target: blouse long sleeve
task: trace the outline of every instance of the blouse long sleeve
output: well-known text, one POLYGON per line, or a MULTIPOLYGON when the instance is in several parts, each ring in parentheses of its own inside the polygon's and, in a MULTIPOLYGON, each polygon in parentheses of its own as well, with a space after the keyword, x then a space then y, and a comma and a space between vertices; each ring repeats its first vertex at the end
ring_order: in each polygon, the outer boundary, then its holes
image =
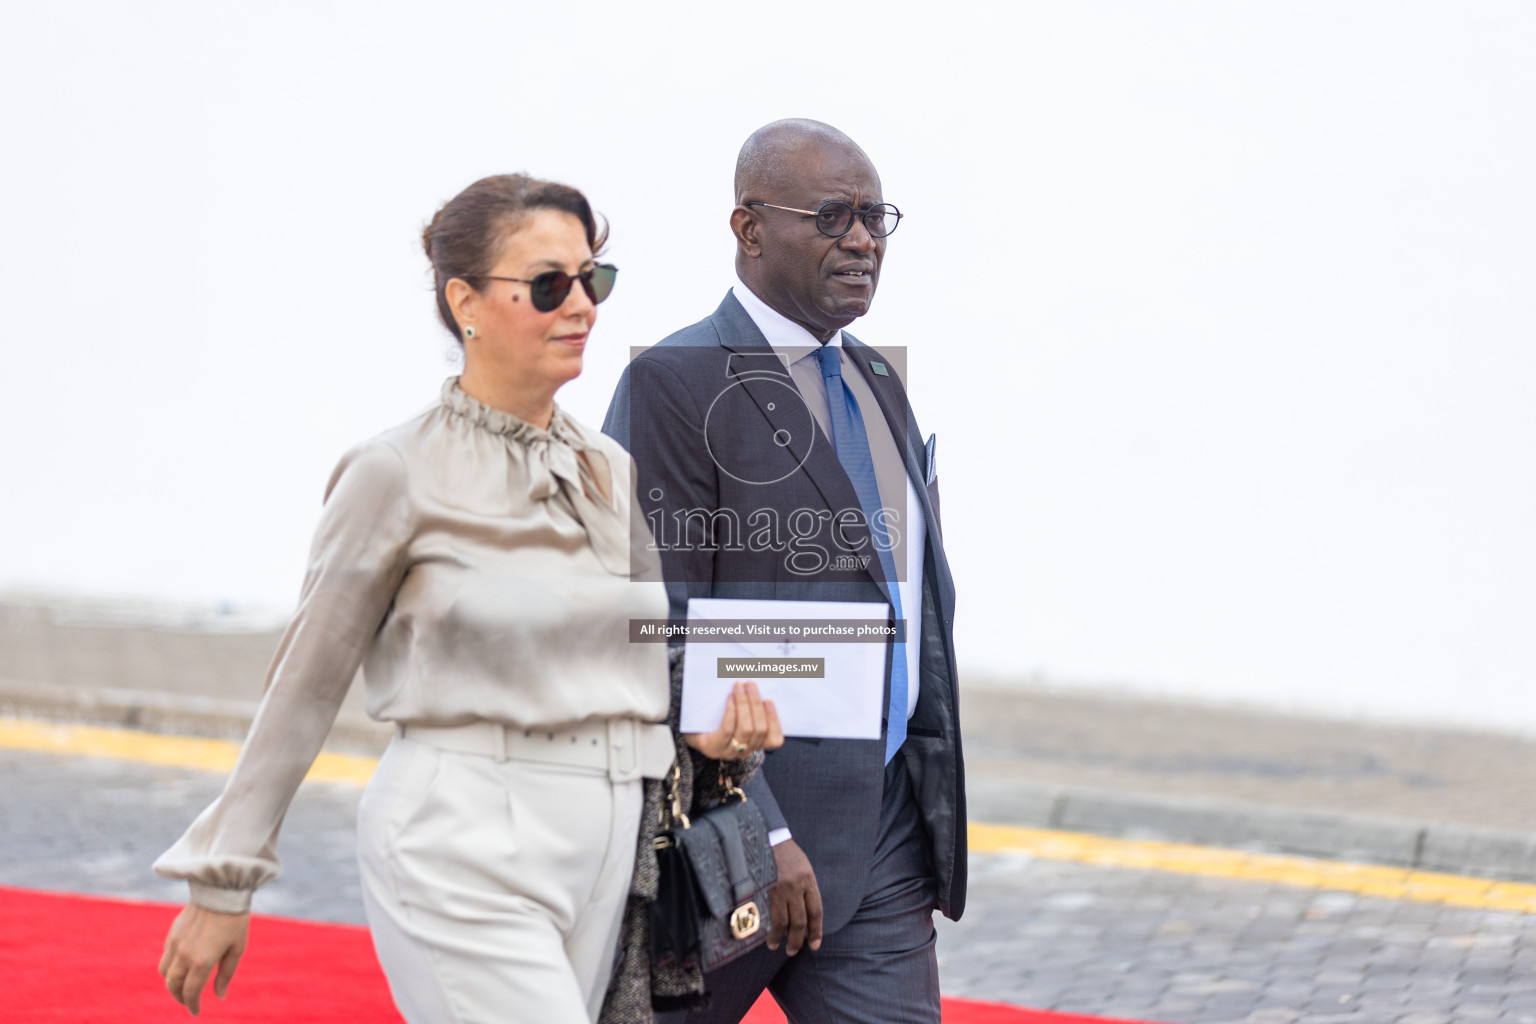
POLYGON ((298 608, 283 636, 267 677, 262 701, 225 791, 153 865, 160 876, 190 881, 192 902, 212 910, 236 914, 249 910, 252 890, 276 878, 282 869, 275 846, 284 815, 301 782, 319 752, 348 689, 384 620, 406 569, 405 555, 414 527, 408 475, 402 454, 387 442, 375 441, 356 447, 341 460, 328 485, 322 516, 313 542, 298 608))
POLYGON ((437 405, 346 454, 332 477, 296 613, 277 650, 260 707, 225 791, 154 865, 159 875, 190 881, 193 901, 212 910, 244 912, 254 889, 274 879, 282 868, 274 846, 287 807, 320 749, 358 667, 364 668, 367 713, 380 722, 448 726, 482 720, 524 728, 555 727, 613 717, 662 722, 668 709, 665 644, 630 643, 630 621, 665 617, 667 606, 644 521, 635 519, 633 462, 616 442, 571 420, 557 408, 546 430, 471 399, 450 378, 437 405))

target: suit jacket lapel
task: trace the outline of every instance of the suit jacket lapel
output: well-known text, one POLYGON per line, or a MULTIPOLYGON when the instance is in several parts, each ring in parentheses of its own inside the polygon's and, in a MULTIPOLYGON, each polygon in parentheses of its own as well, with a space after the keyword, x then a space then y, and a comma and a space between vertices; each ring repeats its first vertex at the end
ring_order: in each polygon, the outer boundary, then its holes
MULTIPOLYGON (((735 297, 729 292, 711 318, 722 347, 743 357, 726 371, 733 373, 775 430, 787 430, 790 434, 789 451, 802 462, 801 469, 816 487, 834 514, 843 509, 861 509, 859 498, 836 455, 832 442, 812 419, 812 432, 802 441, 795 435, 804 433, 803 424, 795 421, 793 407, 783 402, 782 382, 799 393, 784 364, 735 297)), ((860 516, 860 522, 843 531, 858 552, 871 552, 865 570, 890 598, 879 560, 873 557, 869 529, 860 516)))
POLYGON ((925 589, 936 601, 941 619, 950 616, 953 610, 953 590, 938 524, 926 484, 926 448, 901 382, 894 373, 876 375, 870 366, 871 359, 879 352, 845 332, 842 339, 850 357, 868 382, 895 437, 903 438, 908 474, 912 481, 924 516, 927 551, 934 571, 924 571, 925 589))
POLYGON ((926 451, 901 383, 894 373, 875 374, 870 364, 875 351, 844 331, 844 346, 852 362, 857 366, 876 398, 893 437, 900 439, 908 476, 913 482, 924 517, 928 544, 939 543, 937 524, 927 492, 925 474, 926 451))

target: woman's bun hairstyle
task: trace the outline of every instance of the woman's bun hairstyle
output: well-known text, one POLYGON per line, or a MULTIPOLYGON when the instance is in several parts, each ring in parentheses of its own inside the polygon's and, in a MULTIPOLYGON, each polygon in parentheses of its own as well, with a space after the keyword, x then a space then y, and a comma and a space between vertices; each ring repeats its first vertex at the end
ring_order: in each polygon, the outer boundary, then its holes
POLYGON ((523 173, 487 177, 476 181, 442 206, 422 232, 423 248, 433 268, 435 293, 439 317, 449 333, 462 343, 461 331, 446 300, 446 283, 457 277, 478 289, 483 278, 491 272, 500 256, 502 242, 533 210, 550 209, 571 213, 583 224, 589 246, 597 256, 608 238, 607 224, 599 225, 584 194, 570 186, 533 178, 523 173))

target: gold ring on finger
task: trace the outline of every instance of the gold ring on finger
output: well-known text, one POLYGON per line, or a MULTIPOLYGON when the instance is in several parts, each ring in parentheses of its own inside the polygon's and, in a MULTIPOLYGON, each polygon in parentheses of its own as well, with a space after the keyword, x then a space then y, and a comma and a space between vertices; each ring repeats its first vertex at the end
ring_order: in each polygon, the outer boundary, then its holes
POLYGON ((733 738, 731 742, 732 749, 738 754, 743 754, 747 752, 749 748, 745 743, 733 738))

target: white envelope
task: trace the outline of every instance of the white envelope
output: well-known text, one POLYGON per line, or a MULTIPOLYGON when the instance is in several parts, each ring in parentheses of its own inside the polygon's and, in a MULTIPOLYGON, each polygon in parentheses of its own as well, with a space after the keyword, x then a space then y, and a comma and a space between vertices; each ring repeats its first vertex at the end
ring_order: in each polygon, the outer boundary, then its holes
MULTIPOLYGON (((832 738, 879 739, 884 691, 887 641, 862 642, 733 640, 729 642, 701 642, 689 639, 684 666, 680 727, 683 732, 711 732, 718 728, 733 684, 738 678, 755 681, 764 700, 773 699, 785 736, 832 738), (782 678, 771 674, 719 676, 719 659, 750 661, 783 658, 824 658, 824 678, 782 678)), ((691 598, 688 605, 688 621, 787 619, 813 620, 850 619, 886 621, 889 606, 879 603, 691 598)))

